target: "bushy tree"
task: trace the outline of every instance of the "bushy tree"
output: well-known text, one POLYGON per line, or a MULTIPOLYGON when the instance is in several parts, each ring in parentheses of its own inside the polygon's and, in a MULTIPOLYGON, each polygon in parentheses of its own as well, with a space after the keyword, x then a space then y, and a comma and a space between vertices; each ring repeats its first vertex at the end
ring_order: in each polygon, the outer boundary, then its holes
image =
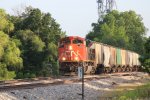
POLYGON ((55 19, 51 17, 50 13, 44 13, 39 10, 40 9, 29 7, 27 7, 23 13, 17 16, 13 16, 6 14, 4 10, 0 9, 0 70, 0 79, 10 78, 14 78, 15 76, 15 72, 17 73, 17 77, 20 78, 26 78, 35 77, 35 73, 37 75, 41 75, 48 76, 52 74, 54 75, 58 75, 58 69, 59 71, 57 59, 58 60, 57 56, 58 42, 60 38, 65 36, 65 32, 62 32, 62 31, 59 24, 55 21, 55 19))
POLYGON ((99 42, 105 43, 111 45, 135 51, 141 54, 144 53, 144 46, 143 46, 145 42, 145 36, 144 38, 147 29, 145 27, 142 21, 142 19, 140 15, 138 15, 133 11, 119 12, 114 10, 114 11, 111 12, 104 16, 103 20, 98 22, 99 23, 93 23, 92 26, 93 27, 92 31, 87 34, 86 38, 92 40, 99 42))
POLYGON ((21 43, 20 47, 19 45, 21 52, 22 50, 22 57, 24 61, 24 65, 27 66, 23 68, 25 69, 30 70, 32 71, 33 70, 38 70, 41 65, 43 60, 42 61, 42 56, 41 56, 43 52, 45 45, 45 44, 36 34, 29 30, 19 30, 21 31, 17 31, 14 38, 20 39, 21 43))
POLYGON ((150 75, 150 37, 148 38, 147 39, 147 40, 144 46, 145 48, 145 54, 142 56, 141 56, 140 60, 142 64, 144 71, 148 72, 150 75))
POLYGON ((24 71, 28 71, 28 69, 31 73, 35 71, 37 74, 38 75, 43 75, 43 73, 47 73, 45 71, 45 69, 50 69, 48 65, 51 64, 53 68, 53 72, 59 72, 54 70, 58 70, 57 57, 57 45, 60 38, 65 36, 65 33, 61 31, 60 25, 56 22, 54 18, 51 17, 50 13, 43 13, 37 8, 27 7, 23 13, 19 16, 10 16, 9 19, 14 23, 15 29, 16 30, 11 33, 14 39, 18 39, 21 41, 21 45, 19 46, 22 52, 22 57, 24 61, 24 71))
POLYGON ((23 61, 21 57, 20 56, 20 51, 16 44, 15 43, 8 35, 1 31, 0 32, 0 80, 3 79, 10 79, 15 77, 15 72, 13 71, 15 71, 22 68, 22 65, 23 61))
MULTIPOLYGON (((9 34, 10 34, 11 31, 13 31, 14 27, 13 23, 8 19, 7 15, 3 9, 0 9, 0 80, 7 79, 11 79, 15 77, 15 71, 17 71, 17 70, 22 68, 23 62, 22 58, 20 57, 20 53, 21 54, 19 49, 14 39, 10 38, 9 34)), ((17 39, 16 41, 18 41, 17 39)))
POLYGON ((7 15, 3 9, 0 9, 0 30, 5 32, 5 33, 9 34, 11 30, 12 31, 14 28, 13 22, 12 24, 7 18, 7 15))

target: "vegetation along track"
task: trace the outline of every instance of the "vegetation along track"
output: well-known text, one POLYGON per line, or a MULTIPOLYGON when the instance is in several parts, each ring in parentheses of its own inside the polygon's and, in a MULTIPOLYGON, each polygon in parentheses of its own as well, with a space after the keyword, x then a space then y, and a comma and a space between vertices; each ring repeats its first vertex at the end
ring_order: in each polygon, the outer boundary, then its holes
MULTIPOLYGON (((44 87, 50 85, 68 84, 74 83, 77 82, 81 82, 81 78, 80 80, 77 76, 70 77, 66 76, 68 77, 52 78, 43 78, 27 79, 18 80, 2 81, 0 83, 0 91, 8 91, 12 90, 27 89, 32 89, 38 87, 44 87)), ((129 76, 135 73, 112 73, 114 74, 110 74, 96 75, 85 75, 84 80, 85 81, 97 80, 99 79, 110 78, 112 76, 129 76)))

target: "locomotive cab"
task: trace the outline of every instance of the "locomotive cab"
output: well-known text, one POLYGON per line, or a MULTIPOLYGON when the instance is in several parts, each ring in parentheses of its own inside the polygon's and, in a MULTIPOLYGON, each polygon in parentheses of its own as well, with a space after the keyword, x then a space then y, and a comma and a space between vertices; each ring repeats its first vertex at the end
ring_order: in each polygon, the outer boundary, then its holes
POLYGON ((87 60, 86 59, 86 44, 85 39, 80 37, 74 36, 69 36, 71 37, 66 37, 61 39, 59 43, 59 48, 58 52, 59 50, 58 54, 59 56, 60 70, 62 70, 66 72, 67 70, 67 72, 74 71, 76 70, 76 66, 77 67, 79 62, 87 60))
POLYGON ((62 62, 74 61, 78 61, 85 60, 86 58, 86 44, 84 39, 79 37, 72 36, 70 37, 66 37, 60 40, 59 45, 59 61, 62 62))

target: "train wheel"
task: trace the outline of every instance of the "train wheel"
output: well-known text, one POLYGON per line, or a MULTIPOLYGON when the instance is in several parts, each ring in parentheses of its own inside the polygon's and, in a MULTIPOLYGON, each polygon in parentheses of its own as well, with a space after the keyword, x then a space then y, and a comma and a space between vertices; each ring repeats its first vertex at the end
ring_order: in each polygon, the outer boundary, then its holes
POLYGON ((104 73, 107 74, 107 70, 108 69, 104 68, 104 73))
POLYGON ((87 74, 91 74, 92 72, 92 66, 85 66, 87 67, 83 69, 87 71, 83 71, 87 74))
POLYGON ((121 68, 121 72, 123 72, 123 68, 121 68))
POLYGON ((109 71, 110 73, 109 68, 105 68, 105 73, 109 73, 109 71))
POLYGON ((88 69, 88 66, 85 66, 84 68, 84 72, 85 74, 88 69))
POLYGON ((125 72, 126 70, 126 66, 123 66, 122 68, 122 72, 125 72))
POLYGON ((129 67, 127 67, 126 70, 128 73, 130 71, 129 67))
POLYGON ((115 73, 116 72, 116 68, 112 68, 112 72, 115 73))
POLYGON ((118 67, 117 70, 117 72, 121 72, 121 67, 118 67))
POLYGON ((138 71, 138 67, 136 65, 135 69, 136 73, 138 71))
POLYGON ((78 67, 76 67, 75 69, 75 73, 77 76, 78 72, 78 67))
POLYGON ((108 73, 111 73, 111 68, 108 68, 108 73))
POLYGON ((131 73, 133 71, 133 67, 130 67, 129 70, 131 73))
POLYGON ((91 74, 95 74, 96 71, 94 67, 92 67, 92 69, 90 73, 91 74))

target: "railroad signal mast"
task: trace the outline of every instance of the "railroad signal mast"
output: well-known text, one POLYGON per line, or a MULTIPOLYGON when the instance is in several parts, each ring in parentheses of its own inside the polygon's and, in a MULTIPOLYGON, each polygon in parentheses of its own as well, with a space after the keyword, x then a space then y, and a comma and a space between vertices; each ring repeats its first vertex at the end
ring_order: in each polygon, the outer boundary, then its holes
POLYGON ((106 14, 112 11, 114 8, 115 6, 117 9, 115 0, 97 0, 98 6, 98 18, 99 16, 98 21, 102 21, 105 14, 106 14))

